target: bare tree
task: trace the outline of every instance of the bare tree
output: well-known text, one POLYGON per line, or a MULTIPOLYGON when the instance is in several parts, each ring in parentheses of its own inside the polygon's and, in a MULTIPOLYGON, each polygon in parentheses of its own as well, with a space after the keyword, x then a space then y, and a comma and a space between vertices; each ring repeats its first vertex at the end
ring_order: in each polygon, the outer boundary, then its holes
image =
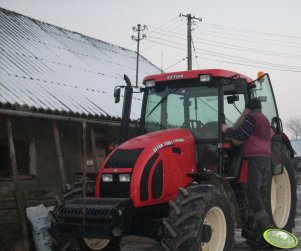
POLYGON ((301 137, 301 119, 296 117, 290 117, 288 121, 285 124, 286 128, 290 129, 289 130, 293 135, 296 141, 297 139, 298 141, 298 137, 301 137))

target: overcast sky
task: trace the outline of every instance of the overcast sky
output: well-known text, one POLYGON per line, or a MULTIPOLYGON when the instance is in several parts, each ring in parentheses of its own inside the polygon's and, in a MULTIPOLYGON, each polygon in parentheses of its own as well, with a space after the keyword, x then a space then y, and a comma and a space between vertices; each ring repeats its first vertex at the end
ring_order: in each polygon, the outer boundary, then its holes
POLYGON ((138 35, 131 29, 138 24, 147 25, 148 29, 143 32, 148 37, 140 42, 140 53, 154 64, 166 71, 187 70, 186 56, 187 52, 186 38, 187 22, 185 17, 179 17, 179 13, 190 14, 203 21, 195 20, 193 27, 193 68, 221 68, 236 71, 255 79, 258 71, 268 72, 272 81, 280 115, 284 123, 292 116, 301 117, 301 0, 295 0, 9 0, 8 0, 0 0, 0 7, 70 30, 74 31, 136 51, 136 42, 131 39, 132 35, 138 35))

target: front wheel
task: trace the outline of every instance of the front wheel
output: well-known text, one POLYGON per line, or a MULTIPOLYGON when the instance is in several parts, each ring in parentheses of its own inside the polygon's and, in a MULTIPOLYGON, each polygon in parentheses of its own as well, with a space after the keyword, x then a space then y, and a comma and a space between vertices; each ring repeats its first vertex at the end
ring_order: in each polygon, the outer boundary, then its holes
POLYGON ((119 251, 120 249, 119 245, 120 243, 120 238, 112 239, 113 240, 107 239, 87 238, 79 238, 78 241, 79 245, 81 248, 81 250, 90 251, 119 251))
POLYGON ((179 189, 180 193, 176 200, 170 202, 171 208, 168 218, 163 221, 165 228, 165 235, 162 241, 162 245, 168 250, 179 251, 200 251, 219 250, 232 251, 234 244, 234 229, 235 221, 231 203, 222 186, 211 184, 206 184, 202 185, 192 185, 186 189, 182 188, 179 189))

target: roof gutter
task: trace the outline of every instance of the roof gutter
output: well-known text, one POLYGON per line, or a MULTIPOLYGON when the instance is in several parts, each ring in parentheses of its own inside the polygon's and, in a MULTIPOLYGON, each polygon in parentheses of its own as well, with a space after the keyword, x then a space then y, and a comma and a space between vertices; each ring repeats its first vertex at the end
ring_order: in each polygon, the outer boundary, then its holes
POLYGON ((78 118, 66 116, 61 116, 49 114, 31 113, 32 112, 21 111, 2 109, 0 109, 0 114, 10 116, 15 116, 29 118, 35 118, 53 120, 69 122, 83 123, 81 122, 86 121, 86 123, 98 125, 118 126, 122 125, 121 124, 121 121, 117 121, 115 122, 111 121, 97 120, 82 118, 78 118))

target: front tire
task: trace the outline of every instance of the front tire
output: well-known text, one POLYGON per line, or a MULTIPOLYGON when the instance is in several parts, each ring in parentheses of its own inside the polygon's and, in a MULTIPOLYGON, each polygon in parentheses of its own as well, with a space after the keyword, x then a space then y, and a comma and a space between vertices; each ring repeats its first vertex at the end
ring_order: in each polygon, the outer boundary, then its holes
POLYGON ((170 202, 171 208, 168 218, 163 221, 165 228, 165 235, 162 241, 162 245, 168 250, 177 251, 200 251, 219 250, 232 251, 234 244, 234 229, 235 221, 231 203, 222 186, 214 184, 201 184, 193 185, 186 189, 182 188, 179 189, 180 193, 176 200, 170 202))
POLYGON ((90 251, 119 251, 120 249, 119 245, 120 243, 120 238, 112 239, 113 240, 108 239, 84 238, 80 238, 77 240, 81 249, 81 250, 90 251))

